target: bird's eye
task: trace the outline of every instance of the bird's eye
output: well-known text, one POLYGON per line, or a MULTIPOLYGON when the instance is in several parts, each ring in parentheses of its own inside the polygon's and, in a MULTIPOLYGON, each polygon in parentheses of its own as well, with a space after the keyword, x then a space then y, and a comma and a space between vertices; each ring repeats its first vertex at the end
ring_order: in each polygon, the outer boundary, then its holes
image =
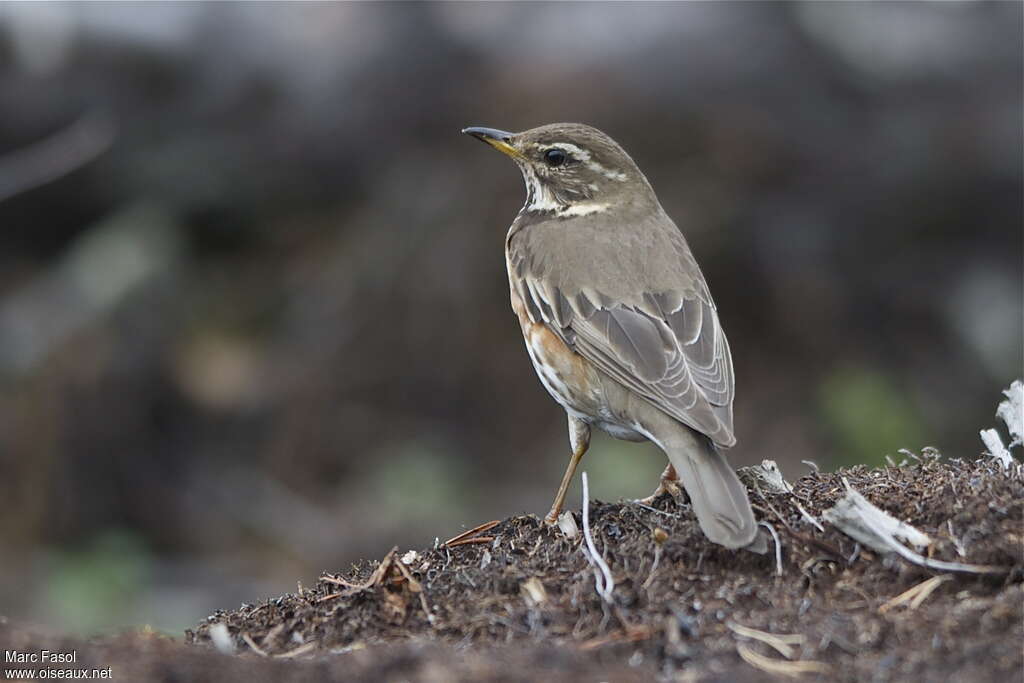
POLYGON ((553 148, 546 151, 543 158, 548 166, 553 167, 557 167, 562 165, 567 160, 568 156, 564 150, 557 148, 553 148))

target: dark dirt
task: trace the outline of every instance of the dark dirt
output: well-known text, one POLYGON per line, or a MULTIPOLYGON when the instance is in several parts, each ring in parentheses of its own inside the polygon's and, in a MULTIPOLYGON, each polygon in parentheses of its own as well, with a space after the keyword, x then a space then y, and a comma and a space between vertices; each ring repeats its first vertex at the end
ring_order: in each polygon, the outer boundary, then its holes
MULTIPOLYGON (((782 543, 782 576, 777 576, 774 546, 767 555, 730 551, 705 541, 685 504, 662 495, 651 509, 634 504, 591 504, 590 525, 598 549, 610 566, 615 582, 612 604, 605 603, 595 589, 595 574, 579 542, 529 516, 511 518, 471 537, 485 540, 410 552, 402 550, 326 578, 311 588, 229 612, 217 612, 186 634, 186 644, 152 636, 133 635, 89 644, 88 654, 100 664, 133 672, 129 680, 210 680, 483 681, 554 680, 770 680, 801 674, 808 680, 1020 680, 1024 671, 1022 609, 1024 601, 1024 475, 1020 466, 1007 475, 992 461, 944 461, 929 455, 904 466, 873 470, 858 467, 831 474, 811 474, 793 482, 793 494, 751 493, 758 516, 775 527, 782 543), (800 514, 796 502, 817 519, 843 495, 843 477, 873 503, 933 537, 929 558, 1006 568, 999 576, 949 574, 924 585, 917 601, 892 599, 938 575, 897 558, 868 551, 824 521, 824 533, 800 514), (211 646, 211 626, 224 624, 237 657, 220 654, 211 646), (779 636, 775 647, 745 628, 779 636)), ((0 627, 2 639, 32 637, 0 627)))

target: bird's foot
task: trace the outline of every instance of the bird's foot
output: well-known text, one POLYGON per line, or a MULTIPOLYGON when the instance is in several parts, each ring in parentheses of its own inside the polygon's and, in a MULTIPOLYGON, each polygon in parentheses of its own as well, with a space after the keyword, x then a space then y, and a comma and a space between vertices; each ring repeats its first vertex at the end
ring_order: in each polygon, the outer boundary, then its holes
POLYGON ((649 496, 645 498, 636 500, 635 502, 647 505, 651 505, 661 494, 668 493, 674 499, 678 500, 683 493, 678 484, 678 476, 673 466, 669 464, 664 471, 661 476, 660 482, 656 490, 649 496))
POLYGON ((543 519, 544 524, 550 527, 554 527, 558 525, 558 518, 561 513, 561 506, 556 507, 552 507, 548 514, 543 519))
POLYGON ((662 480, 659 485, 653 493, 647 497, 633 501, 635 502, 650 505, 660 496, 664 493, 668 493, 674 499, 678 499, 683 494, 678 484, 673 480, 662 480))

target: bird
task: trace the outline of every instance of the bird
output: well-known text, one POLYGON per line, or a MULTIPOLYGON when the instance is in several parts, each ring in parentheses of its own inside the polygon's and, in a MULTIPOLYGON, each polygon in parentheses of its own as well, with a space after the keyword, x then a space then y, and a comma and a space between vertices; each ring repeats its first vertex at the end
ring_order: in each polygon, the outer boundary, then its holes
POLYGON ((595 428, 621 440, 654 442, 666 455, 669 462, 651 499, 665 491, 676 493, 682 483, 702 531, 708 540, 727 548, 756 548, 760 537, 747 492, 720 450, 736 444, 733 425, 734 373, 730 349, 707 283, 682 233, 662 207, 650 183, 627 152, 608 135, 586 124, 554 123, 515 133, 484 127, 467 127, 462 131, 510 157, 522 172, 528 197, 505 235, 505 252, 512 308, 518 320, 529 356, 542 385, 567 414, 570 449, 569 462, 545 522, 556 524, 568 489, 595 428))

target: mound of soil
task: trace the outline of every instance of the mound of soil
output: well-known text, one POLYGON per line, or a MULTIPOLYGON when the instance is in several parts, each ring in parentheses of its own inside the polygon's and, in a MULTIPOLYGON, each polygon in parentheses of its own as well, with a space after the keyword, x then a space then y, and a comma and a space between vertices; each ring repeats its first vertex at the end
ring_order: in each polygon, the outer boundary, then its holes
MULTIPOLYGON (((1024 479, 1020 466, 1007 474, 992 460, 942 462, 935 453, 900 467, 871 470, 858 467, 831 474, 813 473, 793 483, 793 493, 751 492, 755 510, 777 531, 781 544, 781 565, 772 547, 767 555, 729 551, 706 541, 686 505, 664 495, 651 506, 594 503, 589 509, 590 527, 597 550, 608 563, 615 583, 608 602, 597 591, 597 575, 578 533, 574 539, 531 516, 516 517, 436 548, 390 553, 382 562, 364 563, 338 575, 325 575, 314 588, 211 616, 186 636, 190 643, 209 644, 213 627, 238 651, 292 659, 317 658, 351 672, 360 671, 352 652, 384 652, 425 661, 401 674, 445 672, 441 679, 527 680, 550 666, 561 680, 593 679, 595 668, 610 680, 682 676, 694 680, 754 680, 782 675, 818 674, 832 680, 1004 680, 1023 671, 1022 642, 1024 479), (820 519, 844 493, 844 479, 876 505, 931 536, 930 558, 1003 568, 996 575, 936 574, 891 555, 878 556, 820 519), (423 650, 409 650, 410 642, 434 644, 423 650)), ((394 658, 387 655, 370 677, 386 679, 394 658)))
POLYGON ((903 466, 874 470, 854 468, 831 474, 812 473, 793 483, 792 493, 768 493, 759 485, 751 493, 757 514, 778 533, 781 558, 769 537, 769 553, 733 552, 707 542, 686 505, 664 494, 654 505, 592 503, 588 524, 598 553, 608 563, 614 584, 606 600, 599 592, 599 576, 579 532, 572 538, 530 516, 512 518, 425 550, 391 552, 380 562, 366 562, 339 574, 325 574, 315 587, 208 617, 181 642, 149 634, 130 634, 87 643, 26 632, 0 622, 0 641, 17 649, 78 649, 78 666, 112 667, 115 680, 150 681, 524 681, 775 680, 785 677, 831 680, 1021 680, 1022 671, 1024 580, 1024 466, 1005 472, 993 461, 945 461, 932 454, 903 466), (845 494, 844 479, 874 504, 930 535, 929 558, 992 567, 990 574, 931 572, 897 557, 869 551, 825 521, 822 514, 845 494))

